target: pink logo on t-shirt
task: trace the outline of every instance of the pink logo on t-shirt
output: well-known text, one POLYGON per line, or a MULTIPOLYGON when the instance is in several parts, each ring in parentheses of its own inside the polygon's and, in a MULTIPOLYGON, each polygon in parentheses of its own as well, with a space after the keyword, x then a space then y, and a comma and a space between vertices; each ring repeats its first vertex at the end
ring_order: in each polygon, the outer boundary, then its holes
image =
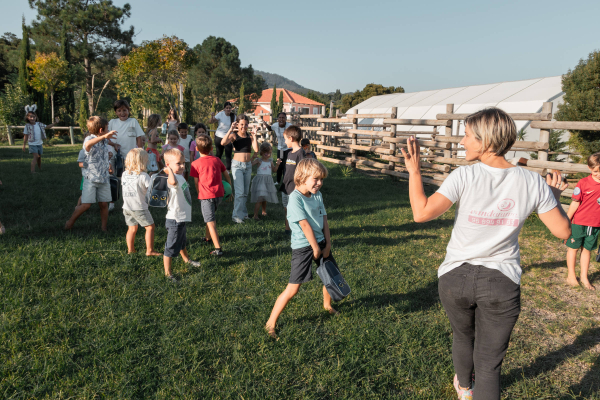
POLYGON ((514 200, 508 198, 503 200, 497 206, 499 210, 504 212, 507 211, 512 210, 510 209, 514 208, 515 204, 514 200))

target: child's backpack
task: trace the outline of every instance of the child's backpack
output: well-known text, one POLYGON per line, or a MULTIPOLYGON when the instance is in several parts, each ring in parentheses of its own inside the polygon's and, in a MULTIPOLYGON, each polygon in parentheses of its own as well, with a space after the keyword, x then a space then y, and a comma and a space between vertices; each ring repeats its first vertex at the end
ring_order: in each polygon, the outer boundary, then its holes
POLYGON ((122 175, 124 170, 124 163, 122 155, 121 157, 120 149, 118 149, 117 151, 116 149, 115 162, 115 173, 116 177, 121 178, 122 175))
POLYGON ((168 176, 163 170, 157 174, 153 175, 151 179, 151 190, 147 191, 148 201, 148 205, 152 207, 160 207, 162 208, 167 207, 169 194, 168 183, 168 176))
POLYGON ((147 167, 148 171, 153 172, 158 171, 158 165, 156 155, 155 153, 149 150, 148 153, 148 162, 147 167))
POLYGON ((348 295, 351 291, 349 286, 342 276, 336 264, 332 261, 321 258, 320 265, 316 271, 322 282, 333 301, 340 301, 348 295))
POLYGON ((112 201, 113 202, 117 202, 120 198, 120 190, 121 186, 120 183, 120 179, 114 176, 110 176, 109 178, 112 201))

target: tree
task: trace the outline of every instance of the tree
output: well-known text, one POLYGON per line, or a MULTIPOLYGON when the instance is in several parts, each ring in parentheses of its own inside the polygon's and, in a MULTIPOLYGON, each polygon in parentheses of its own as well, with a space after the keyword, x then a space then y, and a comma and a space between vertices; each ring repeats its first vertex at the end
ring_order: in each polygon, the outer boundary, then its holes
POLYGON ((60 48, 61 52, 60 55, 61 59, 67 63, 67 87, 64 95, 66 106, 66 111, 69 118, 69 124, 72 125, 74 121, 75 107, 75 101, 74 88, 72 87, 74 75, 75 75, 74 67, 71 63, 71 47, 66 25, 63 24, 61 32, 61 44, 60 48))
POLYGON ((245 93, 244 82, 242 82, 242 84, 240 88, 240 92, 238 102, 238 108, 237 112, 239 116, 245 113, 248 107, 247 101, 245 97, 245 93))
MULTIPOLYGON (((578 64, 573 70, 569 70, 562 78, 562 89, 565 94, 563 98, 564 102, 558 106, 558 112, 555 113, 555 118, 560 121, 600 121, 600 51, 590 53, 587 60, 581 59, 578 64)), ((600 140, 597 131, 575 131, 573 130, 568 142, 569 146, 577 150, 581 155, 583 160, 586 160, 588 156, 596 152, 600 151, 600 140)))
POLYGON ((95 65, 115 58, 119 51, 126 50, 133 44, 134 29, 132 25, 128 30, 122 30, 121 26, 131 13, 131 6, 127 3, 122 7, 114 6, 112 0, 28 0, 31 8, 37 9, 38 15, 33 27, 38 27, 43 30, 59 32, 64 24, 67 28, 75 48, 82 59, 85 76, 86 94, 88 101, 88 110, 91 115, 95 110, 94 85, 95 65))
POLYGON ((284 107, 283 90, 280 91, 278 106, 277 104, 277 114, 275 114, 275 116, 276 118, 279 113, 283 112, 284 107))
POLYGON ((19 85, 6 84, 4 88, 4 93, 0 95, 0 122, 4 125, 23 125, 25 115, 24 106, 31 104, 31 97, 28 93, 23 91, 19 85))
POLYGON ((126 56, 121 58, 114 72, 114 76, 117 82, 117 88, 120 93, 131 98, 133 104, 142 105, 148 107, 160 107, 165 100, 169 107, 180 110, 179 97, 179 85, 186 81, 188 72, 197 57, 184 41, 174 36, 165 38, 149 41, 144 41, 141 46, 133 50, 126 56))
POLYGON ((277 107, 277 96, 276 98, 277 89, 276 85, 274 85, 271 99, 270 106, 271 111, 273 118, 277 118, 277 113, 276 115, 277 107))
POLYGON ((87 121, 89 117, 88 110, 87 98, 85 90, 85 83, 84 83, 81 90, 79 113, 78 124, 81 130, 82 134, 87 131, 87 121))
MULTIPOLYGON (((558 158, 562 152, 566 151, 567 147, 567 143, 561 140, 565 132, 564 130, 550 130, 549 141, 549 147, 548 151, 555 154, 549 154, 548 161, 558 161, 558 158)), ((531 159, 538 159, 538 153, 533 151, 530 155, 531 159)))
POLYGON ((195 46, 193 50, 198 57, 197 61, 190 71, 188 83, 192 88, 195 100, 203 114, 208 115, 213 101, 220 105, 226 101, 237 97, 241 86, 244 81, 246 97, 249 101, 247 111, 252 111, 254 107, 251 102, 255 102, 261 95, 265 80, 259 75, 255 75, 252 66, 241 67, 238 48, 222 38, 211 36, 204 40, 202 44, 195 46))
POLYGON ((23 33, 21 44, 21 54, 19 66, 19 85, 21 89, 24 93, 30 93, 29 82, 29 72, 27 64, 29 62, 31 54, 29 39, 29 32, 23 17, 22 27, 23 33))
POLYGON ((337 89, 331 100, 336 101, 338 101, 342 99, 342 95, 340 89, 337 89))
POLYGON ((374 84, 372 83, 365 86, 361 92, 357 90, 354 94, 343 95, 342 100, 341 111, 345 113, 349 109, 373 96, 395 93, 403 93, 405 92, 403 88, 399 86, 397 87, 392 86, 388 87, 385 87, 379 84, 374 84))
POLYGON ((7 83, 18 84, 19 65, 20 59, 21 39, 12 33, 4 33, 0 38, 0 91, 3 91, 7 83))
POLYGON ((32 87, 38 91, 50 96, 51 104, 51 120, 54 121, 54 95, 56 91, 61 90, 67 87, 67 71, 68 63, 60 58, 54 53, 47 54, 37 53, 34 61, 29 61, 27 65, 31 70, 31 76, 30 83, 32 87))

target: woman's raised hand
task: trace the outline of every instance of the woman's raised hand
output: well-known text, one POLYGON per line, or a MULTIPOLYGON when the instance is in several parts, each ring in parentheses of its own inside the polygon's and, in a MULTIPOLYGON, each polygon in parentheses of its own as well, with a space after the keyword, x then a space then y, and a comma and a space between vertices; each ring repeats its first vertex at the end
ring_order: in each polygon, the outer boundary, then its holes
POLYGON ((556 199, 560 201, 560 196, 563 191, 568 187, 567 183, 563 181, 562 176, 560 172, 556 170, 551 170, 546 176, 546 182, 550 187, 556 199))
POLYGON ((400 149, 404 157, 405 166, 409 173, 410 174, 417 173, 415 174, 420 174, 420 147, 417 139, 413 136, 407 140, 407 151, 403 148, 400 149))

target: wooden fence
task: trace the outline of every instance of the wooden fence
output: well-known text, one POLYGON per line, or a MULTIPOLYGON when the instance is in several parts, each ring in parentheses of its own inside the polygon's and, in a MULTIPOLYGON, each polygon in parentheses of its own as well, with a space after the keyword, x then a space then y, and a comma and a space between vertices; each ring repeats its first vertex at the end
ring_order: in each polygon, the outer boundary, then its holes
MULTIPOLYGON (((378 173, 404 178, 409 178, 400 149, 407 147, 407 141, 410 136, 418 137, 421 147, 423 182, 439 186, 454 168, 472 163, 459 156, 460 151, 458 144, 463 138, 453 131, 453 121, 463 121, 469 114, 454 113, 454 104, 447 104, 445 113, 436 115, 436 119, 403 119, 397 117, 397 108, 393 107, 391 113, 381 114, 359 114, 355 111, 344 116, 300 115, 304 137, 309 138, 315 147, 318 158, 328 162, 378 173), (383 119, 383 124, 359 124, 359 119, 383 119), (403 127, 418 127, 417 130, 407 130, 403 127)), ((539 139, 535 141, 516 141, 509 151, 537 152, 538 160, 519 159, 520 165, 525 168, 544 175, 552 168, 566 174, 589 172, 587 165, 558 161, 548 161, 550 129, 579 130, 600 130, 600 122, 552 121, 552 103, 546 102, 539 113, 508 113, 516 121, 531 121, 530 128, 540 129, 539 139)), ((563 195, 570 196, 572 191, 567 189, 563 195)))

